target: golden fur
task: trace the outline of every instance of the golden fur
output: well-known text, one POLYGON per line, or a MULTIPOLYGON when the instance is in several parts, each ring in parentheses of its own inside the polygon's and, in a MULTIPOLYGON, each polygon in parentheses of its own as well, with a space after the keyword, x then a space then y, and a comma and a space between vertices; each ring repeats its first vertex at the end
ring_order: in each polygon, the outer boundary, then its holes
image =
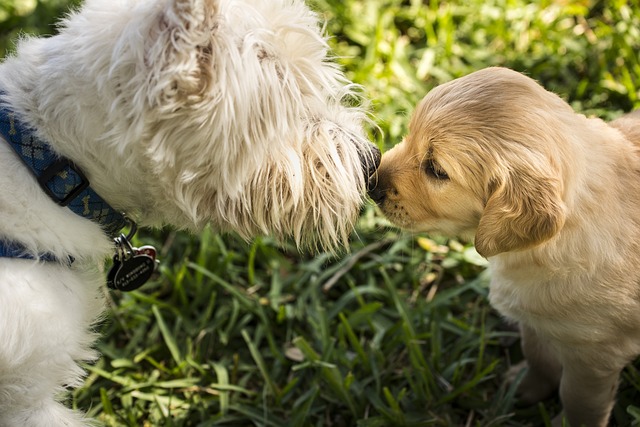
MULTIPOLYGON (((503 68, 487 68, 435 88, 417 106, 406 138, 383 156, 378 172, 378 185, 369 192, 392 222, 406 229, 474 238, 477 251, 489 260, 491 273, 490 302, 501 314, 520 323, 528 371, 519 387, 520 398, 527 403, 539 402, 559 387, 564 413, 572 426, 607 426, 621 369, 640 353, 640 153, 640 112, 629 114, 610 123, 576 114, 567 103, 522 74, 503 68)), ((560 426, 562 413, 553 422, 560 426)))

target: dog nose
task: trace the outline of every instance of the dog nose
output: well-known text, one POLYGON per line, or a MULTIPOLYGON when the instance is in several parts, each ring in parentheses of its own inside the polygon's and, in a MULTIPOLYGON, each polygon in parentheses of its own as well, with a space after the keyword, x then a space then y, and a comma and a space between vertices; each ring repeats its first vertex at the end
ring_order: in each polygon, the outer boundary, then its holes
POLYGON ((377 146, 370 144, 366 153, 361 153, 360 155, 365 176, 369 182, 370 182, 378 167, 380 163, 381 157, 381 153, 377 146))
POLYGON ((381 152, 376 145, 370 143, 366 150, 360 150, 360 157, 362 164, 364 174, 367 180, 367 188, 368 192, 372 192, 370 190, 376 186, 377 179, 376 172, 379 166, 381 159, 381 152))

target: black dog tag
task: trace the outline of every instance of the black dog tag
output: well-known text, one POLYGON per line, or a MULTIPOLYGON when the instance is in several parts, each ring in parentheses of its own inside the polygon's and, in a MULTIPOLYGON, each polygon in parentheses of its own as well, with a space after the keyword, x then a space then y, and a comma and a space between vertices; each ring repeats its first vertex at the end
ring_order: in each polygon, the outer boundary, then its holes
POLYGON ((113 276, 113 288, 125 292, 137 289, 149 280, 155 271, 156 262, 153 258, 145 254, 138 254, 122 261, 113 276))
POLYGON ((112 289, 116 289, 114 281, 117 271, 120 269, 121 265, 120 259, 117 253, 113 258, 113 263, 107 274, 107 284, 108 288, 112 289))
POLYGON ((113 258, 113 264, 107 274, 107 286, 111 289, 123 291, 131 291, 137 289, 149 280, 155 272, 158 262, 156 259, 156 249, 152 246, 143 246, 139 248, 133 247, 129 240, 135 232, 135 224, 132 224, 132 231, 129 236, 121 235, 114 240, 116 248, 116 252, 113 258))

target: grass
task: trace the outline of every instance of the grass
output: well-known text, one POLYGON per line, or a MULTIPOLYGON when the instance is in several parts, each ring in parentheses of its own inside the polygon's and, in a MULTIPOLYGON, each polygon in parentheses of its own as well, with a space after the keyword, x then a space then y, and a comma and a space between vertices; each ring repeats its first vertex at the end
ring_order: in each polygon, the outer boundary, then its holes
POLYGON ((498 321, 485 304, 486 278, 480 275, 483 263, 474 252, 453 241, 443 246, 427 239, 399 238, 392 234, 366 242, 363 235, 355 241, 351 253, 339 259, 301 255, 293 248, 281 247, 266 239, 258 239, 247 249, 244 242, 207 233, 196 240, 169 232, 165 239, 173 240, 171 251, 164 256, 162 279, 142 291, 114 296, 115 315, 104 327, 105 337, 98 347, 106 355, 97 366, 89 367, 91 375, 86 386, 74 395, 75 402, 92 402, 92 413, 110 425, 214 425, 342 425, 346 426, 429 425, 429 419, 442 425, 458 425, 461 421, 452 409, 463 396, 469 408, 481 409, 484 405, 510 407, 508 392, 490 397, 480 385, 500 388, 497 368, 500 364, 500 340, 514 334, 497 330, 498 321), (173 260, 172 253, 182 254, 173 260))
MULTIPOLYGON (((125 294, 110 293, 111 314, 100 326, 102 338, 97 345, 103 356, 97 364, 87 367, 89 374, 84 387, 74 391, 67 402, 108 426, 484 426, 545 426, 560 407, 556 397, 531 408, 515 408, 513 388, 503 386, 503 371, 521 358, 516 335, 488 305, 486 264, 467 243, 393 231, 370 205, 363 213, 348 252, 337 258, 323 253, 302 254, 289 244, 277 244, 266 236, 247 243, 231 235, 220 236, 207 229, 201 236, 191 236, 171 230, 145 231, 138 238, 160 248, 161 276, 138 291, 125 294)), ((433 86, 489 65, 504 65, 527 73, 568 100, 578 111, 610 118, 640 106, 640 5, 624 1, 578 1, 470 0, 464 1, 370 0, 313 0, 313 6, 326 18, 332 45, 351 78, 362 85, 379 128, 371 130, 371 136, 383 150, 398 142, 406 131, 407 118, 416 102, 433 86)), ((21 0, 0 2, 2 46, 10 46, 18 28, 45 34, 65 3, 57 0, 36 2, 34 11, 17 13, 21 0)), ((625 369, 612 421, 619 426, 640 425, 640 362, 625 369)))

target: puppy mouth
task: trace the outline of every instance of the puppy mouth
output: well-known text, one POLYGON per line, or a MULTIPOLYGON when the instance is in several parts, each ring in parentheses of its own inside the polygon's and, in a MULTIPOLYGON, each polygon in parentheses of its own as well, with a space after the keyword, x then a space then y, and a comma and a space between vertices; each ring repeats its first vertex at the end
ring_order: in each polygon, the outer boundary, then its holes
POLYGON ((373 180, 370 180, 369 184, 370 186, 368 193, 369 196, 378 207, 382 208, 386 197, 386 191, 379 188, 373 180))
POLYGON ((369 175, 368 184, 368 196, 381 208, 383 207, 384 203, 387 198, 387 194, 391 189, 377 169, 369 175))

